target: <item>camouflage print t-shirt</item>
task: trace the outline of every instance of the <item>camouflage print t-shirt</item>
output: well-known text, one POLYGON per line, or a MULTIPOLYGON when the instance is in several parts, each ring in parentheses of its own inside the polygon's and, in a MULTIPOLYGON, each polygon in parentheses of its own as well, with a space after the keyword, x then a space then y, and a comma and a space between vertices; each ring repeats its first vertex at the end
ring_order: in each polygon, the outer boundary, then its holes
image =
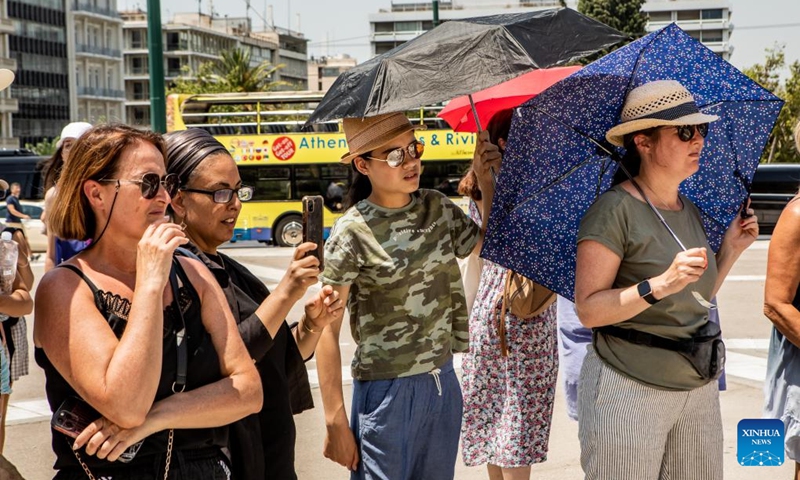
POLYGON ((322 276, 322 283, 333 285, 351 285, 348 303, 352 335, 357 345, 352 365, 352 377, 361 380, 379 380, 425 373, 445 363, 455 351, 465 351, 468 347, 468 322, 465 297, 456 257, 465 257, 472 251, 479 238, 479 228, 457 205, 435 190, 418 190, 407 206, 397 209, 382 208, 364 199, 351 208, 335 223, 325 247, 325 269, 322 276))

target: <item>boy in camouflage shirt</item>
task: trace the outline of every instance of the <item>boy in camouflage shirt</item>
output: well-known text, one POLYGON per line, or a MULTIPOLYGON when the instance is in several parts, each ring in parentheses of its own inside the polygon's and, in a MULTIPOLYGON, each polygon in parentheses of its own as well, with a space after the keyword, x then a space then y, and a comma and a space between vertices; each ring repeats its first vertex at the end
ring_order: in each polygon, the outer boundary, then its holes
MULTIPOLYGON (((351 479, 386 478, 398 479, 453 478, 461 425, 462 403, 461 389, 453 368, 452 353, 468 348, 468 335, 466 303, 456 257, 467 257, 479 244, 481 229, 458 207, 439 192, 419 189, 420 158, 425 146, 415 140, 413 130, 424 127, 411 125, 403 114, 388 114, 362 119, 344 119, 344 128, 350 150, 341 161, 353 164, 354 177, 349 194, 349 209, 335 224, 325 250, 326 260, 322 281, 337 290, 342 298, 348 298, 351 331, 357 346, 351 369, 354 378, 351 420, 348 425, 341 385, 341 357, 338 340, 341 318, 325 329, 318 347, 317 360, 328 431, 324 455, 352 470, 351 479)), ((473 166, 486 195, 491 199, 493 188, 488 171, 493 160, 499 160, 489 144, 479 144, 481 163, 473 166)), ((491 202, 485 203, 487 217, 491 202)))

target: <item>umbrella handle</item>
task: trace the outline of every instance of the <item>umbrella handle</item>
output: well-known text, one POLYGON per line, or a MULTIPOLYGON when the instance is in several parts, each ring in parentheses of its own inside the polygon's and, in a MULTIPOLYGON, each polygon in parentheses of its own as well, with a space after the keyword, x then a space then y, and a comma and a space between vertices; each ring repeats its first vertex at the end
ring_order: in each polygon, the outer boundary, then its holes
POLYGON ((483 130, 480 121, 474 100, 471 93, 468 96, 471 108, 477 129, 477 133, 479 133, 483 130))
MULTIPOLYGON (((474 100, 470 93, 468 96, 471 108, 477 129, 476 135, 483 131, 478 114, 474 100)), ((493 186, 497 187, 496 186, 497 182, 497 178, 496 173, 493 167, 490 167, 491 177, 492 175, 493 186)))

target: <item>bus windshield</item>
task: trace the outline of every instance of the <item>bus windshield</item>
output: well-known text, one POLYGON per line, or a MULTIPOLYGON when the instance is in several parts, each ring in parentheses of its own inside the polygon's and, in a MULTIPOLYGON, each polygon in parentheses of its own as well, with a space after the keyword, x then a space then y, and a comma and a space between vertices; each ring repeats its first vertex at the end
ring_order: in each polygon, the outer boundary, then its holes
MULTIPOLYGON (((243 204, 232 241, 252 240, 284 246, 294 246, 300 243, 302 236, 302 197, 308 195, 322 195, 326 209, 324 217, 325 236, 342 211, 342 203, 349 186, 350 166, 340 163, 340 158, 349 150, 339 122, 330 122, 304 127, 305 121, 324 94, 317 92, 268 92, 264 93, 237 94, 169 95, 167 101, 167 130, 171 131, 193 128, 203 128, 215 136, 228 150, 236 162, 244 185, 256 187, 253 199, 243 204)), ((456 191, 458 181, 469 167, 475 144, 474 134, 452 132, 444 121, 435 116, 439 108, 427 107, 407 114, 413 123, 424 123, 428 129, 416 131, 417 138, 426 146, 420 178, 420 188, 437 189, 463 203, 456 191)))

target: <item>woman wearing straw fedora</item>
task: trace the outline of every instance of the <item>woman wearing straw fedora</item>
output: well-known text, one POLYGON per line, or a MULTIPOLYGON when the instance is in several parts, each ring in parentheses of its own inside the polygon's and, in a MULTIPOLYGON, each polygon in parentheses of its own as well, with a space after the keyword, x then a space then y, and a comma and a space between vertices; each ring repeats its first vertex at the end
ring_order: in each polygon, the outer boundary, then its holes
POLYGON ((677 81, 666 80, 647 83, 631 90, 622 109, 621 123, 607 131, 606 140, 627 150, 623 162, 634 176, 600 196, 583 218, 579 229, 575 294, 580 321, 594 332, 582 369, 579 390, 579 431, 582 466, 587 479, 721 479, 723 443, 717 381, 725 356, 718 326, 708 321, 708 299, 714 296, 739 255, 758 237, 758 223, 748 208, 746 220, 738 216, 729 227, 717 255, 711 253, 698 209, 679 190, 679 184, 696 172, 708 127, 719 117, 700 113, 691 94, 677 81), (681 252, 648 201, 688 249, 681 252))
MULTIPOLYGON (((352 470, 351 479, 379 478, 406 479, 453 479, 462 417, 462 394, 453 367, 452 353, 468 348, 467 308, 456 257, 464 258, 479 246, 482 231, 462 210, 438 192, 418 188, 424 144, 416 140, 414 131, 423 127, 411 125, 403 114, 395 113, 361 119, 347 118, 342 122, 350 151, 341 160, 352 165, 353 177, 346 202, 348 209, 333 227, 325 249, 325 268, 321 280, 348 299, 351 331, 357 347, 352 364, 353 398, 349 425, 343 401, 339 340, 341 317, 324 330, 316 354, 327 429, 324 455, 352 470)), ((475 169, 484 197, 484 219, 488 216, 494 190, 489 172, 490 166, 499 167, 499 150, 488 142, 488 133, 481 132, 475 169)))

